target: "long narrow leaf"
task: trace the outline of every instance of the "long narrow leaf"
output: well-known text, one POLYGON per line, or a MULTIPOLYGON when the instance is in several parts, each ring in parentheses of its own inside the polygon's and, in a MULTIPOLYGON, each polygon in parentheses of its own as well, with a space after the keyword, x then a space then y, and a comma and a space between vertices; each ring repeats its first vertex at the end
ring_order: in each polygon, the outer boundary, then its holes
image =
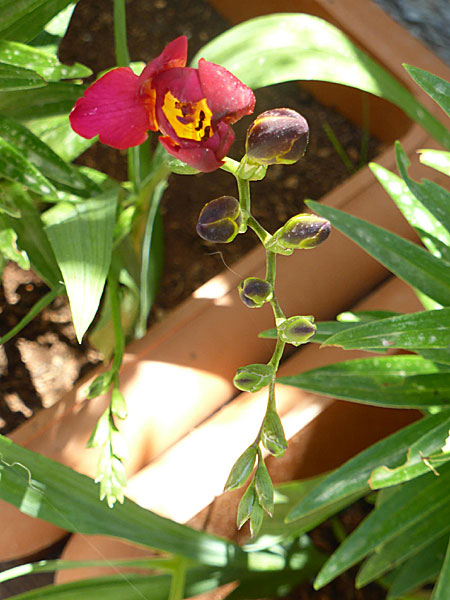
POLYGON ((98 488, 93 480, 43 456, 23 448, 4 437, 0 436, 0 497, 16 506, 28 515, 41 518, 66 529, 85 534, 96 534, 114 536, 152 548, 178 554, 207 565, 222 566, 229 564, 241 564, 245 554, 235 544, 177 523, 142 508, 127 498, 123 504, 115 504, 114 508, 109 508, 107 504, 98 500, 98 488))
POLYGON ((435 589, 431 600, 447 600, 450 587, 450 540, 449 543, 441 572, 435 589))
POLYGON ((395 467, 404 462, 409 447, 420 439, 441 426, 442 419, 449 417, 450 411, 445 412, 428 417, 412 424, 378 442, 351 459, 328 476, 321 482, 291 510, 287 517, 288 522, 312 516, 325 507, 331 507, 336 504, 357 495, 362 496, 370 491, 369 478, 373 470, 380 465, 395 467))
POLYGON ((50 20, 74 0, 0 0, 0 13, 2 17, 0 23, 0 37, 5 39, 26 42, 32 40, 43 28, 50 20))
POLYGON ((420 549, 419 541, 423 539, 423 532, 429 526, 430 542, 432 538, 432 532, 438 531, 438 537, 445 532, 445 522, 450 531, 450 503, 448 503, 448 493, 450 478, 450 465, 442 468, 440 478, 431 473, 414 480, 397 489, 392 495, 377 507, 339 547, 326 563, 315 580, 315 587, 320 588, 369 554, 382 546, 382 551, 374 554, 358 575, 359 583, 363 585, 392 567, 395 561, 404 560, 420 549), (418 543, 416 547, 410 542, 413 537, 418 543), (390 551, 386 551, 388 542, 392 544, 390 551), (400 554, 396 554, 400 547, 400 554))
POLYGON ((47 234, 63 276, 71 308, 74 325, 77 337, 80 342, 97 311, 110 265, 115 218, 117 195, 114 191, 102 196, 76 204, 60 203, 45 213, 47 234))
POLYGON ((39 88, 45 86, 45 81, 38 74, 31 70, 3 63, 0 56, 0 92, 7 92, 27 90, 34 88, 39 88))
POLYGON ((371 348, 384 349, 388 348, 417 349, 447 349, 450 345, 450 307, 439 310, 433 310, 404 315, 401 315, 364 324, 337 333, 326 340, 325 345, 338 346, 347 349, 366 349, 371 348))
POLYGON ((195 66, 201 57, 224 66, 253 89, 291 80, 319 80, 348 85, 387 99, 401 108, 410 118, 419 123, 436 139, 446 147, 450 147, 450 136, 445 127, 424 108, 406 88, 367 55, 356 47, 342 32, 326 21, 310 15, 294 13, 282 13, 258 17, 234 27, 205 45, 192 61, 195 66))
POLYGON ((424 150, 420 150, 419 153, 420 162, 437 170, 445 174, 450 177, 450 152, 443 151, 430 149, 426 149, 424 150))
POLYGON ((27 122, 27 127, 56 153, 61 158, 66 161, 71 161, 76 158, 96 142, 96 138, 88 139, 83 138, 75 133, 72 129, 66 114, 41 118, 27 122))
POLYGON ((42 88, 4 94, 0 94, 0 113, 11 118, 18 120, 25 123, 38 118, 46 118, 57 115, 63 115, 66 117, 73 107, 74 103, 83 92, 83 87, 72 83, 64 82, 57 82, 48 84, 42 88))
POLYGON ((398 141, 395 145, 397 165, 400 173, 402 177, 409 189, 414 195, 435 217, 447 231, 450 231, 450 210, 449 206, 450 200, 450 192, 432 181, 424 179, 419 184, 408 176, 408 168, 410 165, 410 161, 406 153, 398 141))
POLYGON ((337 228, 402 279, 439 303, 444 306, 450 305, 450 272, 447 264, 431 255, 421 247, 388 231, 331 207, 327 207, 317 202, 309 201, 306 203, 316 212, 331 221, 332 225, 337 228))
POLYGON ((410 190, 403 179, 381 166, 374 163, 368 165, 380 183, 391 197, 411 225, 416 230, 422 241, 431 253, 450 262, 450 233, 440 222, 414 195, 410 190))
POLYGON ((310 370, 297 375, 280 377, 277 381, 282 384, 289 385, 315 393, 349 401, 372 405, 397 408, 428 408, 434 406, 450 406, 450 373, 441 373, 433 362, 424 360, 422 357, 407 355, 350 360, 310 370))
POLYGON ((448 544, 448 535, 446 534, 427 546, 402 565, 397 571, 389 590, 389 600, 393 600, 435 579, 441 570, 448 544))
POLYGON ((405 64, 403 65, 411 77, 432 97, 435 102, 437 102, 450 118, 450 83, 435 75, 417 67, 405 64))

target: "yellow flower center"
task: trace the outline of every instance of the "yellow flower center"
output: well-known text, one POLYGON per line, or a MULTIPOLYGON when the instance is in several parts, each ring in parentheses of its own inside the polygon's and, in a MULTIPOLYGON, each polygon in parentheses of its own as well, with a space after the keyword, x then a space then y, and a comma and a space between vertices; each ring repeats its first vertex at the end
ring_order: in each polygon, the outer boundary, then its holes
POLYGON ((212 113, 207 104, 206 97, 197 102, 180 102, 169 90, 164 97, 163 111, 167 119, 174 130, 178 137, 195 141, 202 141, 212 136, 213 134, 211 123, 212 113))

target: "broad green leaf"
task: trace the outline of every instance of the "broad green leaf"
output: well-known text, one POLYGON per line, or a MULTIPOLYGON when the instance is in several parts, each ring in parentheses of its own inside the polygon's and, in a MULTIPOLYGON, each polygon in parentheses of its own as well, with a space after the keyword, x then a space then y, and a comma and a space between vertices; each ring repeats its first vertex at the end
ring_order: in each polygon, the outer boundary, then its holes
POLYGON ((414 195, 410 190, 403 179, 381 166, 374 163, 368 165, 380 183, 391 197, 411 225, 417 232, 424 244, 432 254, 450 261, 450 233, 440 222, 414 195))
POLYGON ((423 178, 420 184, 409 177, 408 172, 408 168, 410 165, 410 160, 398 141, 395 145, 397 165, 401 175, 409 189, 416 197, 435 217, 449 232, 450 230, 450 210, 449 206, 450 200, 450 192, 445 189, 434 182, 423 178))
POLYGON ((430 149, 426 149, 422 150, 419 150, 419 154, 420 162, 441 172, 445 174, 450 177, 450 152, 443 151, 430 149))
POLYGON ((54 184, 71 193, 82 196, 88 196, 100 190, 87 178, 72 166, 65 162, 44 143, 24 126, 12 120, 0 115, 0 134, 1 138, 19 152, 22 158, 30 162, 40 173, 54 184))
POLYGON ((349 505, 352 499, 361 497, 370 491, 369 478, 373 470, 380 465, 394 467, 404 463, 407 452, 410 446, 440 426, 443 419, 449 417, 450 411, 446 411, 439 414, 433 415, 411 424, 401 430, 374 444, 351 459, 330 474, 322 481, 287 514, 287 522, 313 517, 317 513, 325 509, 340 505, 346 500, 349 505))
POLYGON ((46 118, 61 115, 66 117, 73 107, 76 101, 83 93, 83 87, 72 83, 64 82, 48 83, 45 87, 37 89, 18 92, 13 92, 6 94, 0 94, 0 113, 11 118, 18 120, 25 123, 40 118, 46 118))
POLYGON ((388 599, 393 600, 421 586, 434 580, 441 570, 445 554, 448 544, 448 535, 446 534, 425 547, 397 569, 389 591, 388 599))
POLYGON ((425 92, 432 97, 435 102, 440 105, 450 118, 450 83, 439 77, 431 73, 417 67, 405 64, 403 65, 408 73, 425 92))
POLYGON ((40 86, 44 84, 43 80, 48 81, 58 81, 61 79, 70 79, 80 77, 87 77, 93 73, 89 68, 77 63, 71 66, 62 65, 56 55, 21 43, 5 40, 0 40, 0 63, 33 71, 39 75, 40 86))
POLYGON ((97 311, 110 265, 117 198, 117 194, 113 192, 76 204, 60 203, 45 213, 46 230, 64 279, 69 300, 76 334, 80 342, 97 311))
POLYGON ((27 122, 27 127, 65 161, 72 161, 95 143, 97 138, 94 138, 89 140, 81 137, 72 130, 67 114, 50 117, 45 117, 27 122))
POLYGON ((1 16, 0 27, 0 38, 24 42, 30 41, 41 32, 45 25, 67 6, 73 2, 73 0, 0 0, 0 12, 1 16))
POLYGON ((34 71, 4 63, 0 60, 0 92, 9 92, 27 90, 34 88, 40 88, 46 85, 44 80, 36 73, 34 71))
POLYGON ((406 88, 367 55, 356 47, 341 31, 326 21, 310 15, 295 13, 282 13, 254 18, 234 27, 205 45, 193 59, 194 67, 203 58, 222 65, 253 89, 291 80, 320 80, 351 86, 384 98, 399 106, 410 118, 419 123, 436 139, 446 147, 450 147, 450 135, 442 124, 425 109, 406 88))
POLYGON ((14 261, 21 269, 28 270, 30 267, 30 263, 27 254, 23 250, 19 250, 17 246, 17 234, 13 229, 6 226, 3 224, 0 216, 0 253, 5 259, 14 261))
POLYGON ((450 363, 450 349, 434 349, 433 350, 427 349, 419 349, 415 351, 425 359, 430 360, 436 363, 440 363, 439 365, 439 369, 448 371, 450 363))
POLYGON ((20 249, 25 251, 31 263, 33 269, 52 288, 58 285, 62 277, 56 261, 55 256, 43 227, 40 214, 27 192, 19 185, 3 185, 3 193, 15 207, 20 214, 20 218, 14 218, 0 214, 0 222, 14 230, 18 237, 18 245, 20 249))
MULTIPOLYGON (((439 472, 439 468, 442 463, 439 459, 441 451, 450 432, 450 416, 442 415, 442 422, 426 435, 424 435, 409 447, 405 463, 395 468, 391 468, 384 466, 377 467, 372 473, 370 477, 370 485, 372 489, 378 489, 399 484, 426 473, 433 469, 439 472), (435 461, 433 457, 438 458, 435 461)), ((450 460, 450 459, 450 455, 442 461, 450 460)))
POLYGON ((431 600, 447 600, 450 587, 450 541, 449 543, 441 572, 438 580, 431 600))
POLYGON ((450 481, 450 465, 445 465, 441 470, 440 478, 431 473, 415 479, 402 486, 367 516, 364 520, 339 547, 330 558, 319 573, 314 583, 316 589, 320 588, 368 555, 374 552, 358 574, 357 585, 364 585, 414 554, 423 546, 438 538, 446 531, 450 530, 450 504, 448 500, 448 492, 450 481))
POLYGON ((335 209, 312 201, 306 202, 315 212, 331 221, 332 225, 346 235, 403 280, 444 306, 450 305, 450 271, 447 263, 431 255, 421 247, 386 230, 366 222, 358 218, 335 209))
POLYGON ((97 534, 117 537, 152 548, 175 553, 211 566, 246 565, 246 555, 236 544, 174 522, 142 508, 127 498, 123 504, 116 504, 112 509, 98 500, 98 489, 93 480, 41 455, 23 448, 0 435, 0 498, 16 506, 27 515, 41 518, 66 529, 82 534, 97 534))
POLYGON ((297 375, 280 377, 276 381, 285 385, 291 385, 311 392, 349 401, 372 405, 397 408, 425 408, 433 406, 450 406, 450 374, 439 372, 438 367, 431 361, 427 361, 418 356, 406 355, 391 356, 351 360, 333 364, 303 372, 297 375))
POLYGON ((52 183, 14 146, 9 143, 0 136, 0 176, 17 183, 23 186, 50 201, 57 201, 57 193, 52 183))
POLYGON ((339 346, 345 349, 382 349, 391 348, 414 349, 447 349, 450 345, 450 307, 438 310, 423 311, 417 313, 401 315, 364 324, 339 332, 327 339, 325 345, 339 346))

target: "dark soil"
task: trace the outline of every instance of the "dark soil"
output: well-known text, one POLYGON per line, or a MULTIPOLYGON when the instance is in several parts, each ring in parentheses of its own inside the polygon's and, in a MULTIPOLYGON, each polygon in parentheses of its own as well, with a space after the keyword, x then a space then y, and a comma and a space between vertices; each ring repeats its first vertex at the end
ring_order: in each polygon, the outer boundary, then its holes
MULTIPOLYGON (((53 404, 86 372, 102 358, 86 344, 80 346, 76 343, 67 302, 59 297, 15 338, 0 348, 0 433, 7 433, 41 408, 53 404)), ((307 155, 296 166, 270 166, 266 180, 253 184, 253 215, 271 232, 301 210, 306 198, 318 199, 348 177, 349 173, 334 149, 323 129, 324 122, 328 124, 354 163, 358 165, 362 133, 344 118, 319 104, 297 84, 291 83, 257 91, 256 114, 268 108, 288 106, 302 113, 309 122, 311 134, 307 155)), ((212 174, 190 177, 172 175, 161 209, 164 221, 165 259, 163 280, 151 315, 151 321, 157 320, 187 297, 202 283, 247 252, 257 242, 252 234, 238 237, 231 245, 216 247, 201 240, 195 233, 195 225, 201 208, 208 201, 221 195, 236 195, 234 177, 218 170, 212 174)), ((167 42, 183 33, 188 36, 190 57, 206 42, 226 29, 229 25, 203 1, 138 0, 129 3, 127 11, 131 60, 149 60, 159 54, 167 42)), ((115 65, 112 28, 112 2, 108 0, 81 0, 77 6, 71 26, 61 49, 61 59, 68 63, 78 61, 91 67, 95 73, 115 65)), ((35 275, 9 264, 3 273, 3 286, 0 290, 0 336, 18 322, 48 289, 35 275)), ((318 593, 305 586, 290 596, 290 600, 380 600, 386 596, 379 588, 355 592, 350 574, 318 593)), ((112 178, 127 179, 126 154, 97 144, 80 158, 80 162, 108 173, 112 178)), ((247 118, 236 127, 236 140, 232 155, 237 158, 242 155, 246 129, 251 119, 247 118)), ((371 139, 367 160, 372 159, 380 150, 380 145, 371 139)), ((327 533, 315 533, 319 545, 326 543, 327 533)), ((22 591, 38 584, 31 582, 28 588, 18 581, 16 591, 22 591)))

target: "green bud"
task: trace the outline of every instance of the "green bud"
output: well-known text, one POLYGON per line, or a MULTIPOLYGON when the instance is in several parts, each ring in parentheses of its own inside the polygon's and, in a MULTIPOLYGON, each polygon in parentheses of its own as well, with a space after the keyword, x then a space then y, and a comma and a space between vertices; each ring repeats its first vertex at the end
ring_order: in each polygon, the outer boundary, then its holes
POLYGON ((237 460, 233 466, 230 473, 224 488, 224 491, 229 491, 241 487, 249 477, 254 467, 257 453, 257 448, 254 446, 250 446, 237 460))
POLYGON ((293 316, 281 322, 277 327, 279 338, 280 339, 285 342, 297 346, 308 342, 315 333, 316 331, 316 327, 314 323, 314 317, 310 316, 293 316))
POLYGON ((263 521, 263 517, 264 515, 262 507, 257 503, 256 503, 253 508, 252 512, 250 516, 250 531, 251 537, 255 537, 258 533, 262 525, 263 521))
POLYGON ((111 401, 111 411, 113 415, 120 419, 125 419, 127 416, 127 408, 125 399, 123 395, 118 387, 114 387, 112 392, 111 401))
POLYGON ((287 447, 287 443, 281 421, 278 415, 275 411, 270 411, 266 414, 261 433, 261 441, 263 445, 272 455, 277 456, 283 455, 287 447))
POLYGON ((255 392, 270 384, 274 375, 274 371, 271 365, 254 363, 243 367, 238 368, 235 376, 233 380, 235 387, 242 391, 255 392))
POLYGON ((271 284, 265 280, 254 277, 250 277, 240 282, 238 287, 239 295, 245 305, 250 308, 259 308, 269 301, 273 298, 273 288, 271 284))
POLYGON ((252 482, 247 489, 243 495, 239 504, 237 514, 237 526, 239 530, 250 517, 252 513, 255 506, 259 506, 257 500, 257 496, 254 483, 252 482))
POLYGON ((316 247, 327 239, 331 230, 331 226, 329 221, 317 215, 307 213, 303 213, 290 218, 281 228, 277 230, 265 245, 266 249, 282 254, 290 254, 296 249, 311 249, 316 247))
POLYGON ((199 236, 204 239, 210 242, 221 243, 228 243, 232 241, 239 232, 240 227, 242 223, 242 214, 238 200, 233 197, 227 196, 223 196, 209 202, 205 205, 200 213, 196 229, 199 236))
POLYGON ((304 155, 309 139, 309 129, 308 124, 304 117, 292 109, 284 108, 279 108, 265 111, 256 118, 247 131, 246 152, 250 161, 263 165, 282 164, 292 164, 296 162, 304 155))
POLYGON ((111 385, 112 381, 113 373, 112 371, 106 371, 95 378, 93 382, 90 385, 85 396, 89 399, 91 399, 106 393, 109 389, 111 385))
POLYGON ((260 459, 255 477, 255 487, 259 504, 271 518, 273 516, 274 502, 274 488, 269 474, 263 460, 260 459))

